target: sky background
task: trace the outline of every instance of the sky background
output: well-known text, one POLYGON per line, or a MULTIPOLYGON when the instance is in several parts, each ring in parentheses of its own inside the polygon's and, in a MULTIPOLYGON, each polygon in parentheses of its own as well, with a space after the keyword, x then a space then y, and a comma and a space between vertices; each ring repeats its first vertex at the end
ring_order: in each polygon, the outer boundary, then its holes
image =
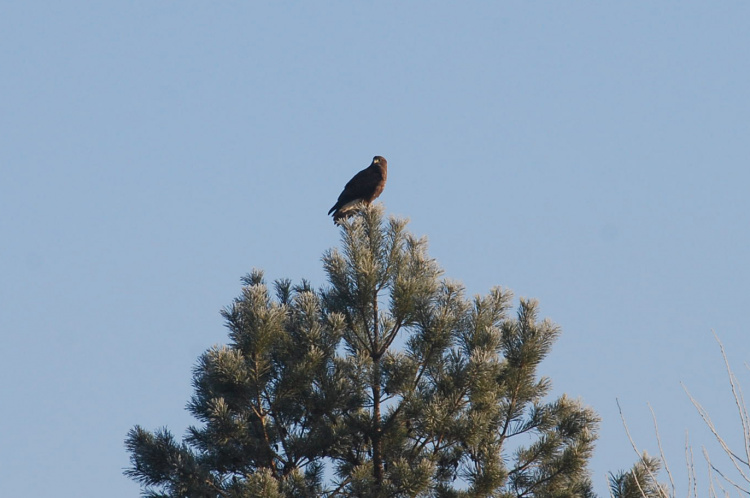
POLYGON ((320 258, 340 237, 326 213, 349 178, 379 154, 389 159, 388 185, 381 199, 390 214, 409 218, 411 232, 429 237, 430 251, 450 278, 462 281, 471 296, 499 285, 540 301, 542 312, 564 330, 540 372, 553 378, 554 393, 579 397, 602 416, 600 439, 591 465, 596 491, 608 497, 606 473, 629 467, 635 459, 615 404, 619 398, 638 446, 657 452, 648 402, 659 420, 662 442, 685 497, 685 430, 695 447, 699 478, 706 478, 699 446, 719 454, 680 383, 705 405, 731 442, 739 442, 738 420, 713 330, 720 336, 739 377, 750 390, 748 325, 750 224, 750 3, 737 1, 525 2, 186 2, 140 0, 127 2, 4 2, 0 7, 0 369, 0 496, 137 497, 140 486, 121 475, 129 464, 123 441, 131 426, 168 427, 180 437, 193 420, 184 408, 191 394, 191 369, 205 348, 228 341, 219 310, 240 293, 240 277, 256 267, 270 279, 288 278, 326 285, 320 258))

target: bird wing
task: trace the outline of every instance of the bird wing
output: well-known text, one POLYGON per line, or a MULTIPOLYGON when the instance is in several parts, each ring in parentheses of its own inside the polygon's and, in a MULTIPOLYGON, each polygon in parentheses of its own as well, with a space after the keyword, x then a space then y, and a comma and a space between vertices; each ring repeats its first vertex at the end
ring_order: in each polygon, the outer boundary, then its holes
POLYGON ((337 203, 330 209, 329 214, 342 206, 354 201, 368 198, 376 191, 382 180, 382 174, 379 168, 375 166, 370 166, 356 174, 345 186, 338 198, 337 203))

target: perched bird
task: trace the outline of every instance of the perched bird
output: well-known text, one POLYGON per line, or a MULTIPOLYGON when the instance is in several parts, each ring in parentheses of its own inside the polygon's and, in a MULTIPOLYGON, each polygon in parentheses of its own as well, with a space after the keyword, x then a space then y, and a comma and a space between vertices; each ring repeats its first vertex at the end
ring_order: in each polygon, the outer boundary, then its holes
POLYGON ((340 220, 348 217, 354 214, 356 207, 361 204, 368 205, 381 194, 385 186, 387 177, 387 163, 386 159, 380 156, 375 156, 370 166, 357 173, 345 186, 336 203, 328 212, 329 216, 332 212, 334 223, 338 224, 340 220))

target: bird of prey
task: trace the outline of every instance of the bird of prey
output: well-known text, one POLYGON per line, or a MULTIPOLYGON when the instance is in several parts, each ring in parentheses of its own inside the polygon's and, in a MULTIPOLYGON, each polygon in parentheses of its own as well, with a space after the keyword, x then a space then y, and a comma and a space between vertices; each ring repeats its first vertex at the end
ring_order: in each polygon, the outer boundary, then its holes
POLYGON ((333 213, 333 217, 334 223, 338 224, 340 220, 353 215, 355 210, 360 204, 364 204, 368 205, 381 194, 385 186, 387 177, 387 163, 386 159, 380 156, 375 156, 370 166, 357 173, 345 186, 338 199, 335 205, 329 210, 328 214, 333 213))

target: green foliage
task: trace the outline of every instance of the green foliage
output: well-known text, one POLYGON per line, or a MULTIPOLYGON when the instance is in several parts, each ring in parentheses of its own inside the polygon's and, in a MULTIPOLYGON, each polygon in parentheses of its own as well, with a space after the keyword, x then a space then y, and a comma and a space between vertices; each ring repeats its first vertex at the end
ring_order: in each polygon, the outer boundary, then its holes
POLYGON ((492 496, 580 497, 593 496, 586 466, 591 454, 599 421, 595 413, 569 397, 547 400, 551 382, 536 372, 560 332, 549 320, 539 320, 537 302, 522 299, 515 316, 510 315, 512 293, 496 287, 486 295, 467 299, 460 284, 441 278, 442 270, 427 254, 426 241, 407 233, 404 220, 384 220, 381 207, 369 207, 343 224, 341 249, 331 249, 322 258, 330 285, 316 292, 305 282, 298 286, 279 280, 270 290, 259 271, 245 277, 241 295, 222 312, 229 330, 230 344, 212 348, 201 356, 194 372, 194 394, 187 407, 199 422, 179 445, 166 429, 152 434, 136 426, 126 441, 133 465, 125 473, 142 484, 147 496, 283 496, 434 497, 492 496))
POLYGON ((621 472, 609 475, 610 490, 613 498, 660 498, 670 496, 667 492, 666 486, 658 482, 656 478, 661 468, 661 464, 658 458, 651 457, 644 453, 638 462, 636 462, 632 469, 626 472, 621 472))

